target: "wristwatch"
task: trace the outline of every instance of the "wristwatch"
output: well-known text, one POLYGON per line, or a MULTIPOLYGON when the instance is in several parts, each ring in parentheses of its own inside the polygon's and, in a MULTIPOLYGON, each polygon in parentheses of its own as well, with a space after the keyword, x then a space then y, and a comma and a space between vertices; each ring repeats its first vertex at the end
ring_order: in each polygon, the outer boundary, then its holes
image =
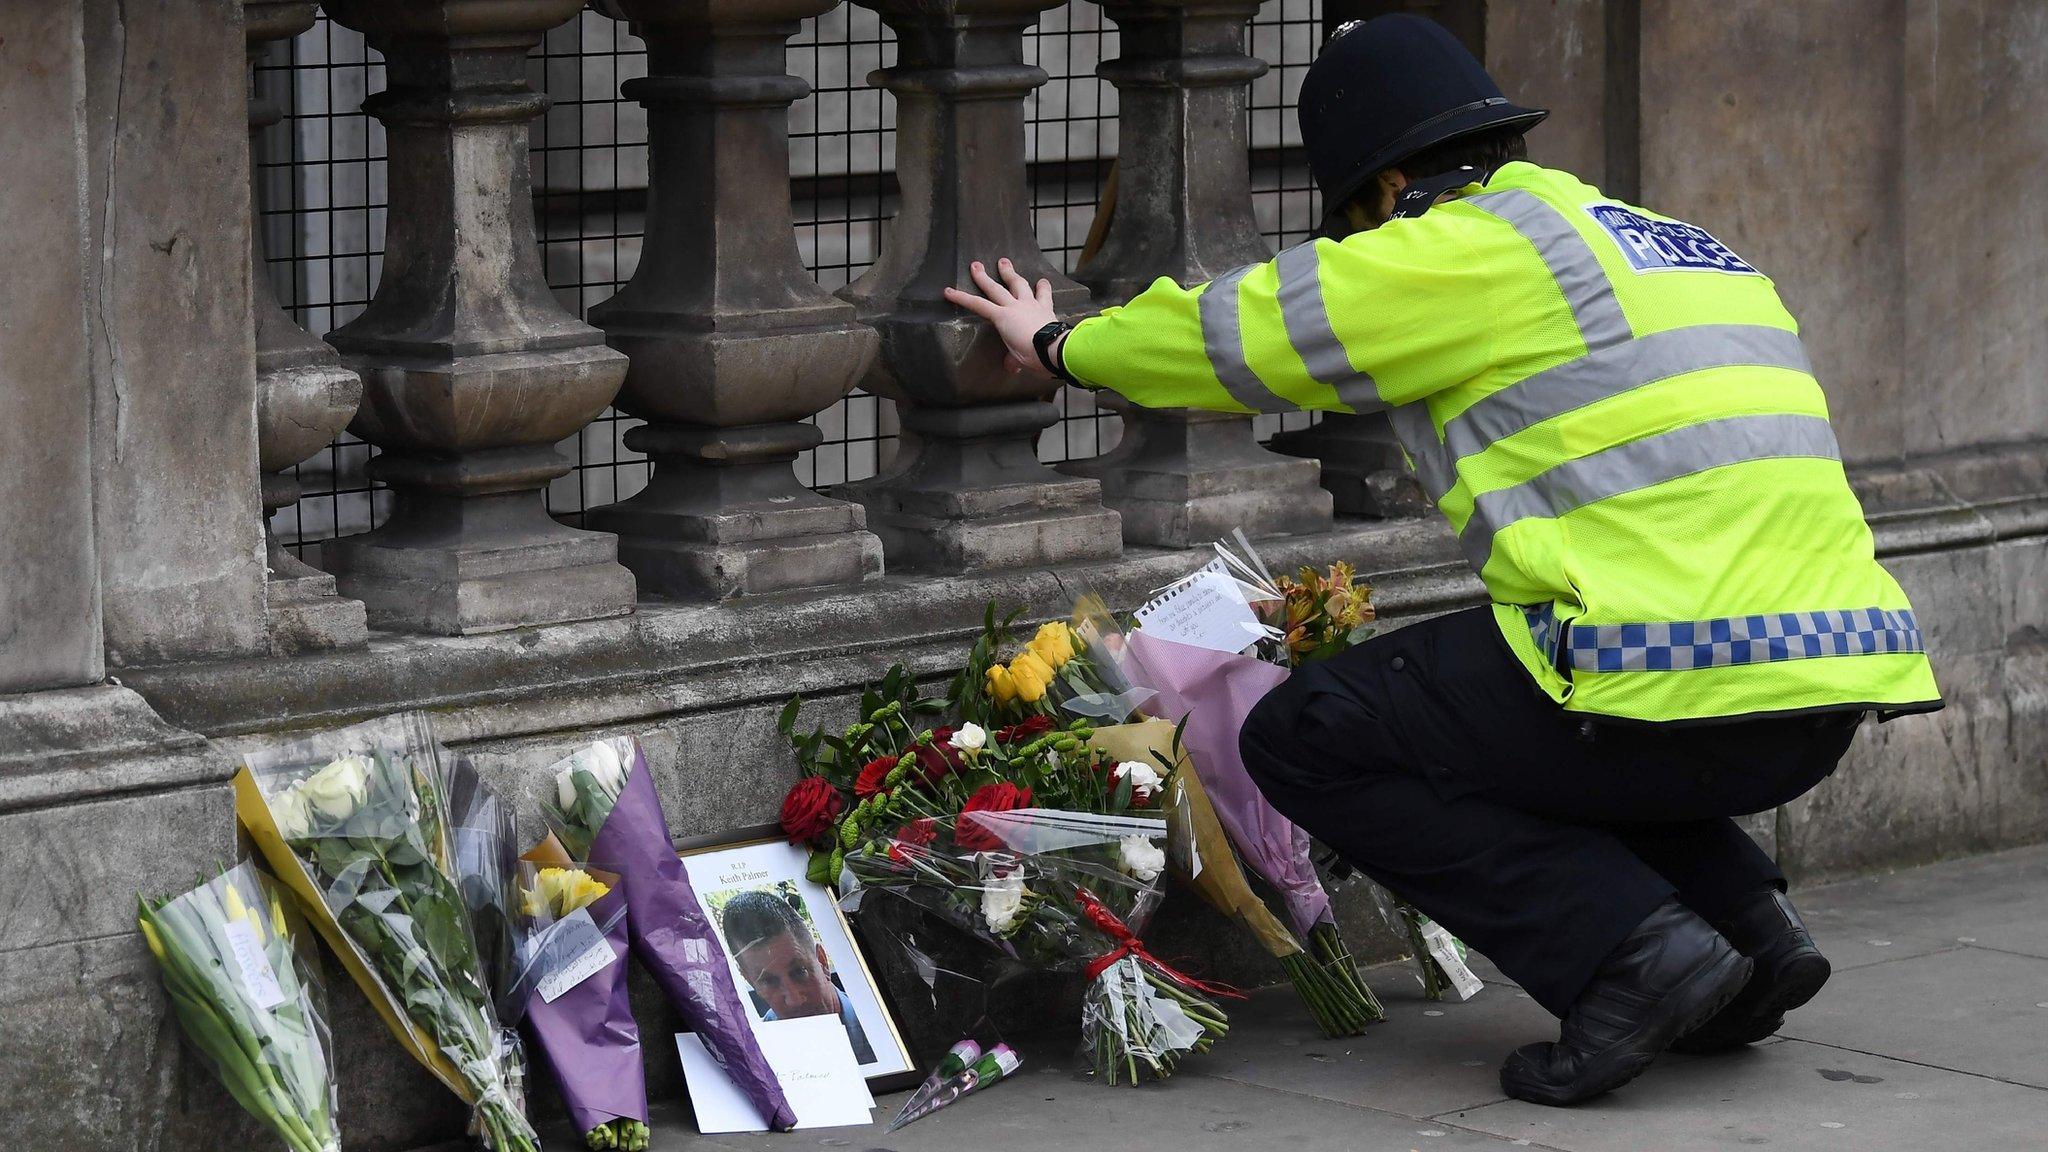
POLYGON ((1069 331, 1071 326, 1062 321, 1056 320, 1045 325, 1035 332, 1032 337, 1033 347, 1042 365, 1053 376, 1068 383, 1079 385, 1079 381, 1065 369, 1062 358, 1055 355, 1054 345, 1062 335, 1069 331))

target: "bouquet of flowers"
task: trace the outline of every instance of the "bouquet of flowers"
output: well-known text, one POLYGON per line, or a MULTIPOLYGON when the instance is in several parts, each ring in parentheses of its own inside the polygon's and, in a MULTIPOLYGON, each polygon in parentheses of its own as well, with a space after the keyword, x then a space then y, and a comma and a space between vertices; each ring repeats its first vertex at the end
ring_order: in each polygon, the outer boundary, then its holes
POLYGON ((1095 731, 1093 742, 1098 749, 1123 759, 1153 758, 1172 766, 1165 805, 1169 829, 1169 855, 1182 882, 1218 911, 1242 925, 1280 966, 1326 1036, 1360 1035, 1368 1024, 1384 1019, 1384 1009, 1358 974, 1334 928, 1321 939, 1301 940, 1253 888, 1210 801, 1199 773, 1193 770, 1180 746, 1178 726, 1156 718, 1095 731))
MULTIPOLYGON (((1355 1034, 1384 1014, 1363 981, 1338 928, 1312 857, 1311 838, 1272 808, 1246 772, 1237 743, 1244 722, 1258 701, 1284 681, 1297 656, 1326 651, 1342 632, 1346 642, 1370 615, 1369 597, 1334 566, 1328 581, 1306 571, 1292 592, 1273 578, 1239 533, 1240 553, 1217 544, 1218 559, 1188 580, 1222 581, 1248 625, 1222 648, 1203 647, 1148 634, 1142 626, 1128 633, 1119 649, 1121 674, 1154 694, 1145 709, 1153 716, 1180 723, 1184 748, 1217 821, 1246 867, 1272 889, 1284 909, 1295 943, 1311 959, 1293 962, 1297 987, 1326 1034, 1355 1034)), ((1154 603, 1170 598, 1171 586, 1154 603)))
POLYGON ((337 1103, 328 1030, 318 1007, 318 983, 313 958, 304 951, 305 935, 288 915, 276 884, 246 861, 177 897, 139 901, 138 926, 159 965, 173 1012, 190 1042, 238 1103, 274 1131, 293 1152, 340 1152, 340 1139, 335 1119, 337 1103))
POLYGON ((454 873, 465 904, 482 971, 502 1028, 499 1039, 501 1071, 509 1095, 524 1111, 526 1062, 516 1025, 523 1006, 511 993, 518 979, 517 943, 514 934, 517 821, 511 809, 485 780, 469 758, 437 746, 437 758, 448 767, 443 791, 447 798, 449 837, 454 856, 454 873))
POLYGON ((647 1148, 650 1135, 640 1040, 628 997, 626 956, 630 950, 627 903, 617 875, 571 865, 552 836, 520 862, 518 875, 521 970, 516 986, 524 1007, 522 1026, 552 1070, 573 1123, 590 1149, 638 1152, 647 1148))
POLYGON ((455 872, 447 820, 444 767, 426 717, 411 712, 250 753, 236 779, 237 813, 257 845, 406 1048, 476 1110, 476 1122, 487 1144, 501 1152, 537 1152, 537 1137, 504 1080, 500 1032, 455 872))
POLYGON ((1295 577, 1281 576, 1276 585, 1277 598, 1262 598, 1252 602, 1279 635, 1277 658, 1291 668, 1332 657, 1372 636, 1375 611, 1370 599, 1371 586, 1358 584, 1353 568, 1340 560, 1321 572, 1305 565, 1295 577))
POLYGON ((1058 620, 1045 623, 1005 659, 1001 655, 1013 647, 1010 629, 1018 613, 998 618, 993 602, 986 611, 983 631, 949 692, 948 702, 965 721, 992 727, 1021 722, 1034 716, 1068 720, 1080 718, 1120 723, 1151 695, 1147 690, 1136 688, 1123 676, 1115 658, 1119 629, 1101 630, 1093 613, 1077 609, 1072 622, 1058 620))
POLYGON ((639 741, 623 737, 591 742, 552 767, 557 789, 553 804, 543 805, 550 824, 574 861, 600 861, 622 879, 632 949, 724 1072, 776 1130, 788 1130, 797 1120, 750 1027, 747 1014, 730 979, 725 947, 703 912, 676 851, 639 741))
POLYGON ((1227 1018, 1211 997, 1236 993, 1182 975, 1147 952, 1137 936, 1157 906, 1165 863, 1164 778, 1151 764, 1114 761, 1088 747, 1094 729, 1083 719, 1059 726, 1042 714, 990 731, 973 722, 926 731, 912 721, 944 706, 918 697, 907 673, 895 668, 863 697, 863 718, 842 734, 794 734, 800 701, 792 701, 782 720, 804 773, 783 804, 782 827, 792 840, 812 846, 814 874, 842 877, 845 904, 856 911, 869 892, 885 892, 910 902, 1034 971, 1081 969, 1090 983, 1083 1004, 1083 1032, 1100 1073, 1111 1080, 1169 1076, 1182 1053, 1205 1051, 1228 1030, 1227 1018))

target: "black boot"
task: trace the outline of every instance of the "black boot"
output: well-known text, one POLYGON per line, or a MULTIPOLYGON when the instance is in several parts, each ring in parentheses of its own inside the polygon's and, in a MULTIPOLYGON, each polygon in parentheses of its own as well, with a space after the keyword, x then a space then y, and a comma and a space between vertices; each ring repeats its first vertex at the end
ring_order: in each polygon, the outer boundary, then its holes
POLYGON ((1758 1042, 1776 1033, 1783 1023, 1785 1013, 1810 1001, 1830 976, 1831 964, 1820 952, 1788 897, 1774 889, 1764 891, 1716 927, 1743 954, 1753 959, 1754 969, 1748 985, 1727 1007, 1672 1045, 1672 1050, 1693 1055, 1723 1051, 1758 1042))
POLYGON ((1634 1079, 1676 1038, 1722 1008, 1744 988, 1752 962, 1738 952, 1706 922, 1674 899, 1658 907, 1607 957, 1563 1019, 1559 1041, 1528 1044, 1510 1054, 1500 1070, 1501 1087, 1509 1096, 1540 1104, 1566 1106, 1603 1093, 1634 1079))

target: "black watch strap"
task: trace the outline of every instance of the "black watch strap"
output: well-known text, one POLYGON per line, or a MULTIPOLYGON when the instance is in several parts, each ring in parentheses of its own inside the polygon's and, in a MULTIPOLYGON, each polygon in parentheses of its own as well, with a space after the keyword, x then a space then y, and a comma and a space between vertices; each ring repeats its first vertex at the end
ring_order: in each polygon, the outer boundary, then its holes
POLYGON ((1080 383, 1065 368, 1061 359, 1055 356, 1053 344, 1071 328, 1063 321, 1056 320, 1043 326, 1032 335, 1032 344, 1042 366, 1053 376, 1066 382, 1076 384, 1080 383))

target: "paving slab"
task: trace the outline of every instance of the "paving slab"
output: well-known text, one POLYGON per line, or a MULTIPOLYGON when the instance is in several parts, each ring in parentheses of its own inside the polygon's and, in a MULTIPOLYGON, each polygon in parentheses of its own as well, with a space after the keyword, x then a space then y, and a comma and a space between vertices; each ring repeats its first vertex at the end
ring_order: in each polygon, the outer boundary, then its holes
POLYGON ((1640 1079, 1616 1092, 1571 1109, 1552 1109, 1513 1100, 1439 1117, 1443 1123, 1576 1152, 1632 1152, 1765 1146, 1785 1152, 1928 1152, 1935 1149, 1967 1149, 1983 1152, 2040 1148, 2048 1131, 2048 1092, 1980 1077, 1788 1040, 1720 1057, 1658 1062, 1640 1079))
POLYGON ((1110 1088, 1074 1072, 1075 1063, 1057 1069, 1032 1066, 1013 1078, 893 1134, 882 1131, 903 1097, 886 1097, 872 1127, 819 1129, 779 1135, 730 1135, 707 1139, 691 1133, 686 1108, 660 1108, 651 1152, 738 1150, 749 1152, 793 1152, 797 1149, 848 1148, 871 1152, 959 1152, 967 1148, 998 1152, 1270 1152, 1374 1152, 1404 1150, 1499 1152, 1514 1147, 1513 1140, 1442 1123, 1354 1107, 1306 1095, 1198 1075, 1180 1075, 1163 1084, 1110 1088))
POLYGON ((1197 1068, 1202 1075, 1291 1090, 1332 1100, 1422 1117, 1502 1098, 1497 1079, 1497 1066, 1512 1049, 1526 1043, 1556 1037, 1557 1021, 1512 985, 1489 985, 1469 1002, 1425 1000, 1408 962, 1367 969, 1366 976, 1388 1013, 1388 1020, 1370 1027, 1364 1036, 1332 1040, 1322 1037, 1293 993, 1283 990, 1262 992, 1246 1007, 1234 1012, 1232 1034, 1197 1068))
POLYGON ((1929 941, 1945 948, 1970 943, 2048 958, 2048 846, 2038 846, 1948 862, 1794 892, 1795 899, 1820 939, 1824 930, 1829 934, 1823 945, 1858 940, 1888 939, 1902 952, 1929 941))
MULTIPOLYGON (((2048 960, 1974 947, 1839 972, 1814 1001, 1789 1016, 1783 1033, 1791 1037, 1899 1058, 2048 1089, 2048 960)), ((2048 1146, 2048 1129, 2043 1129, 2041 1146, 2048 1146)))

